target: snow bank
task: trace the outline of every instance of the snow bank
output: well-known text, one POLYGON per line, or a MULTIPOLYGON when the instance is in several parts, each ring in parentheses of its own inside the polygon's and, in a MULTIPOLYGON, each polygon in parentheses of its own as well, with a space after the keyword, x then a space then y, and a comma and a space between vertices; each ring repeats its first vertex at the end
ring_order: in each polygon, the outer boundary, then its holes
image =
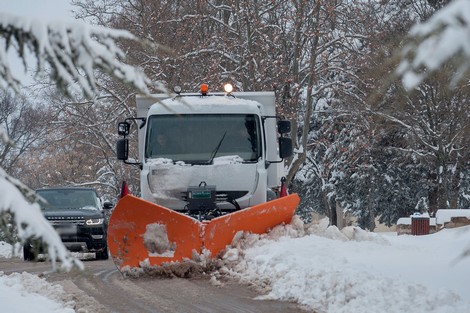
MULTIPOLYGON (((411 313, 434 312, 470 312, 470 303, 462 300, 466 288, 459 289, 457 279, 468 272, 467 268, 468 262, 452 269, 447 268, 455 256, 445 255, 450 238, 438 242, 437 246, 429 240, 435 235, 417 237, 413 236, 399 236, 387 237, 365 231, 357 227, 347 227, 340 231, 335 226, 329 227, 326 219, 316 224, 306 225, 301 230, 299 220, 294 220, 294 224, 276 227, 270 234, 262 235, 244 234, 238 236, 224 256, 224 266, 213 277, 228 275, 253 286, 265 294, 258 299, 274 299, 295 302, 309 310, 317 312, 406 312, 411 313)), ((469 283, 461 281, 463 285, 469 287, 469 283)))
POLYGON ((50 284, 44 279, 28 273, 14 273, 9 275, 5 275, 0 271, 0 299, 1 307, 3 312, 27 313, 34 312, 41 312, 74 313, 74 301, 64 303, 60 298, 65 298, 63 288, 59 285, 54 285, 50 284))

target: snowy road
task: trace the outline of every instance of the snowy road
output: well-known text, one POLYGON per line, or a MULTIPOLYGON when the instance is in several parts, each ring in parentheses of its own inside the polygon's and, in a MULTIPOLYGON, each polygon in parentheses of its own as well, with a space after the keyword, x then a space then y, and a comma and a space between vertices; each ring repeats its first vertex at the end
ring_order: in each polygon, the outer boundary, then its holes
POLYGON ((50 273, 51 267, 49 263, 39 262, 25 262, 17 258, 9 259, 0 258, 0 269, 7 274, 24 271, 46 277, 48 281, 61 284, 67 293, 68 300, 76 303, 75 311, 104 313, 113 312, 212 312, 304 312, 297 308, 295 304, 277 301, 269 301, 253 300, 258 295, 247 287, 231 282, 227 282, 222 286, 214 286, 209 282, 209 278, 183 279, 143 278, 135 279, 123 278, 111 261, 85 261, 85 272, 59 273, 50 273))

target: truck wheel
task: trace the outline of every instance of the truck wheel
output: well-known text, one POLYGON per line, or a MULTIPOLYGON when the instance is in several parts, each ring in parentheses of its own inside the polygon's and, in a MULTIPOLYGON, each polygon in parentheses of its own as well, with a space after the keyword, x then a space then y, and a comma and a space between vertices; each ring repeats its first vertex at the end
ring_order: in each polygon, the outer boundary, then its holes
POLYGON ((23 259, 26 261, 33 261, 35 257, 34 258, 34 253, 33 253, 29 244, 27 244, 23 246, 23 259))

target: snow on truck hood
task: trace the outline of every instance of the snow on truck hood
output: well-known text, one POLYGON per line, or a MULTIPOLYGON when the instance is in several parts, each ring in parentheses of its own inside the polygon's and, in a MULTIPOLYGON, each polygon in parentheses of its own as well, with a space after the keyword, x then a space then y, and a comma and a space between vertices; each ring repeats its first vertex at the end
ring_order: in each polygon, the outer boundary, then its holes
POLYGON ((256 187, 257 177, 256 163, 240 163, 236 157, 222 157, 214 159, 214 163, 210 165, 191 165, 178 162, 174 165, 172 161, 165 159, 160 159, 152 160, 150 170, 147 177, 150 191, 151 191, 155 202, 168 207, 176 209, 181 209, 187 203, 181 200, 181 193, 186 191, 189 186, 197 186, 203 181, 210 185, 215 185, 217 191, 244 191, 248 194, 253 193, 256 187))
POLYGON ((177 164, 156 162, 152 163, 152 168, 149 174, 149 184, 152 191, 156 193, 164 191, 177 191, 178 195, 181 191, 185 191, 190 186, 197 186, 201 181, 205 181, 209 185, 217 185, 218 190, 233 190, 233 186, 239 186, 252 193, 255 187, 257 171, 255 163, 249 164, 245 164, 227 161, 229 158, 219 158, 214 164, 208 165, 188 165, 181 162, 177 164))

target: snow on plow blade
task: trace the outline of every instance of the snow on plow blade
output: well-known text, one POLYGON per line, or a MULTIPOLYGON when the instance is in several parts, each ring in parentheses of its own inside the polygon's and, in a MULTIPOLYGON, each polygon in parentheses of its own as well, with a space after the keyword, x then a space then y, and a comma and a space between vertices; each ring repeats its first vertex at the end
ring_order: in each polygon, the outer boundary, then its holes
POLYGON ((245 231, 258 234, 262 234, 267 232, 274 227, 283 223, 287 224, 291 222, 293 216, 299 202, 299 198, 297 194, 284 197, 261 204, 219 217, 212 219, 205 227, 203 242, 206 249, 211 251, 211 255, 215 256, 229 244, 231 243, 235 235, 239 231, 245 231))
POLYGON ((188 216, 130 195, 126 196, 119 201, 112 214, 108 228, 108 245, 112 258, 119 270, 126 266, 139 267, 141 262, 147 259, 150 265, 160 265, 166 262, 179 261, 192 258, 193 251, 200 254, 204 248, 210 251, 212 256, 215 256, 229 244, 238 231, 244 231, 261 234, 282 223, 289 223, 299 202, 299 197, 295 194, 288 196, 206 221, 201 222, 188 216))

